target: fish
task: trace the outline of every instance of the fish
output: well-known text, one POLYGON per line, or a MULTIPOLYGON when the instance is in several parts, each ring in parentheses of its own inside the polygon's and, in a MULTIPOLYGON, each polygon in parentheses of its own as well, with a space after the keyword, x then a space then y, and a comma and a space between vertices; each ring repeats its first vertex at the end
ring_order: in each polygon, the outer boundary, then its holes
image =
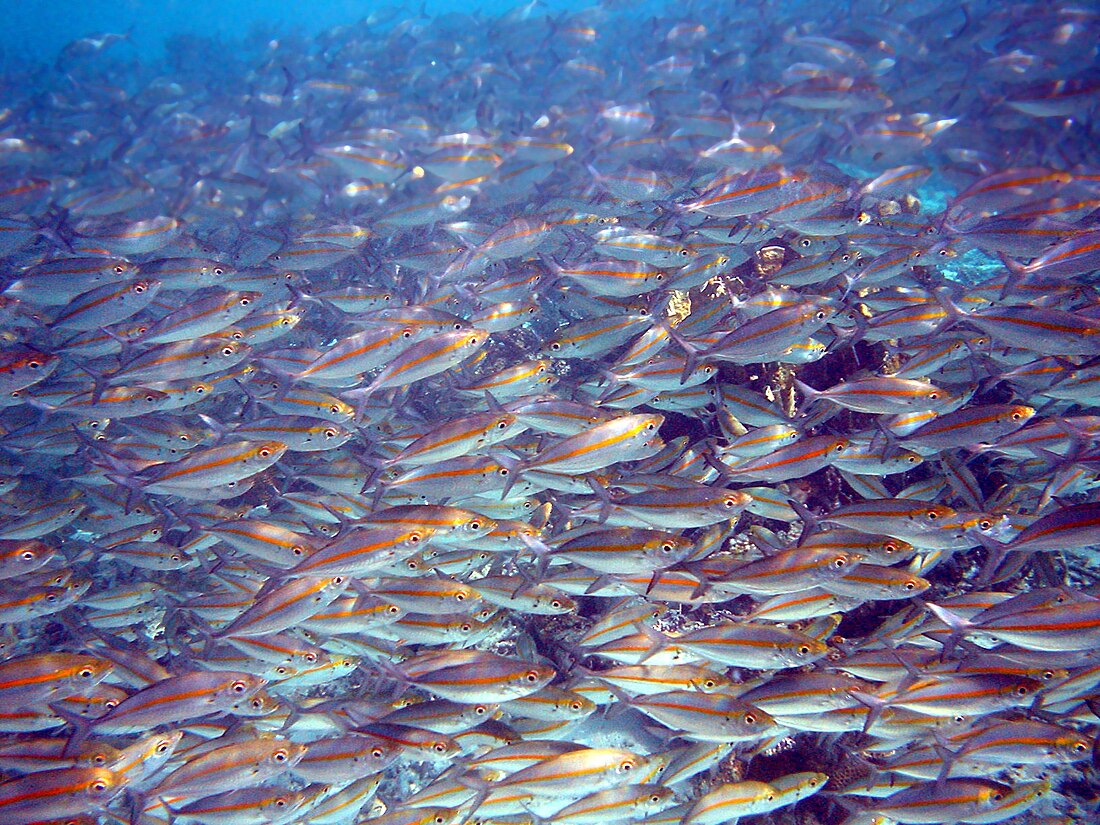
POLYGON ((43 817, 61 819, 73 815, 104 809, 124 788, 118 775, 106 768, 75 767, 38 771, 0 783, 0 812, 11 825, 30 825, 45 821, 43 817))
POLYGON ((256 38, 248 12, 179 32, 154 9, 125 34, 83 34, 62 47, 20 40, 0 73, 0 369, 0 822, 453 825, 582 825, 601 819, 695 825, 748 816, 798 821, 994 822, 1080 807, 1096 748, 1097 541, 1097 277, 1096 15, 1075 6, 854 2, 844 15, 833 6, 697 4, 646 7, 599 0, 582 9, 384 9, 292 17, 256 38))

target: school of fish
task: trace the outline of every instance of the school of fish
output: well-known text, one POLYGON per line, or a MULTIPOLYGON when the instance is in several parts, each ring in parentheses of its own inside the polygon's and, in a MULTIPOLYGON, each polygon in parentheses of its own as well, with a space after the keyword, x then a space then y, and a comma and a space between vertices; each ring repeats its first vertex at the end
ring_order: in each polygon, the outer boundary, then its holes
POLYGON ((612 1, 565 13, 534 2, 497 16, 387 8, 315 37, 259 34, 240 43, 177 35, 161 60, 140 60, 125 34, 76 40, 48 65, 6 68, 0 138, 0 825, 605 825, 1072 823, 1096 821, 1100 674, 1100 149, 1100 10, 1086 3, 673 3, 643 11, 612 1))

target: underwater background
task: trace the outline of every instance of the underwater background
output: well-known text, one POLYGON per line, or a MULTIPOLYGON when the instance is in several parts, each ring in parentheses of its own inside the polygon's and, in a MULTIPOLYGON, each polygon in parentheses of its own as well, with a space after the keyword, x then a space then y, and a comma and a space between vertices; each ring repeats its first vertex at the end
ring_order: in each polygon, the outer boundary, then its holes
MULTIPOLYGON (((390 6, 353 0, 325 0, 309 3, 298 0, 168 0, 159 3, 148 0, 92 0, 43 3, 32 0, 16 0, 6 7, 5 26, 0 35, 0 43, 5 59, 26 62, 51 62, 66 45, 85 36, 108 32, 129 34, 129 41, 142 60, 161 59, 165 42, 175 35, 188 34, 239 41, 254 31, 275 35, 282 33, 312 35, 336 26, 349 25, 390 6)), ((432 14, 454 12, 500 15, 515 6, 503 0, 455 3, 444 0, 427 0, 406 11, 432 14)), ((542 13, 560 13, 585 7, 571 0, 546 0, 537 6, 542 13)), ((645 13, 646 2, 633 5, 637 13, 645 13)))
POLYGON ((727 825, 889 825, 1100 822, 1100 439, 1100 10, 1075 2, 525 2, 103 2, 9 3, 0 41, 0 825, 727 825))

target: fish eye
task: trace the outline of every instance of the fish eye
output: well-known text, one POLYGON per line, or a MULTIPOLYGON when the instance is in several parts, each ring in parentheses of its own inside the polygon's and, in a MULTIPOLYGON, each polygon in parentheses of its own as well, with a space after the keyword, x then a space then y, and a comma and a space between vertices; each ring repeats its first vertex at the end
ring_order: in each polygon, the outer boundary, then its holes
POLYGON ((247 689, 247 685, 241 681, 233 682, 230 688, 233 693, 239 694, 243 694, 247 689))
POLYGON ((722 505, 728 509, 736 506, 737 503, 735 499, 731 498, 725 498, 722 505))
POLYGON ((27 366, 31 369, 38 369, 42 366, 41 362, 34 360, 27 362, 27 366))
POLYGON ((838 556, 833 560, 833 565, 835 568, 840 569, 846 566, 848 561, 847 557, 843 556, 838 556))
POLYGON ((103 780, 96 780, 90 786, 93 791, 98 792, 104 792, 109 788, 108 783, 103 780))
POLYGON ((532 670, 524 673, 524 679, 529 683, 535 683, 539 681, 540 677, 539 672, 532 670))
POLYGON ((125 266, 121 265, 117 265, 113 267, 113 271, 117 274, 121 275, 127 271, 125 266))
POLYGON ((468 344, 472 346, 477 344, 479 340, 477 336, 473 336, 468 339, 468 344))
POLYGON ((629 760, 624 760, 620 765, 620 771, 625 772, 631 771, 635 766, 633 761, 629 760))
POLYGON ((93 669, 89 667, 84 667, 78 672, 78 676, 83 679, 87 679, 92 677, 96 674, 93 669))
POLYGON ((807 645, 801 645, 798 649, 799 655, 804 656, 809 655, 811 651, 810 647, 807 645))
POLYGON ((805 248, 812 246, 812 242, 809 238, 805 238, 799 241, 799 245, 805 248))
POLYGON ((271 454, 271 450, 267 448, 262 448, 258 451, 258 455, 262 458, 268 458, 271 454))
POLYGON ((1088 747, 1085 743, 1081 742, 1076 742, 1071 749, 1075 753, 1083 753, 1087 751, 1088 747))
POLYGON ((1020 420, 1022 416, 1019 412, 1013 412, 1011 415, 1011 420, 1016 421, 1020 420))
POLYGON ((498 475, 503 476, 501 477, 506 476, 509 474, 509 470, 504 467, 502 467, 498 469, 498 475))
POLYGON ((223 275, 225 271, 222 267, 216 267, 211 271, 214 275, 219 277, 223 275))
POLYGON ((661 545, 661 550, 666 553, 672 552, 675 548, 673 544, 669 542, 666 542, 661 545))
POLYGON ((437 742, 433 744, 432 748, 435 752, 440 753, 444 753, 447 749, 445 744, 441 742, 437 742))
POLYGON ((823 310, 819 310, 815 315, 816 320, 824 320, 827 316, 827 312, 826 314, 823 310))
POLYGON ((938 519, 939 515, 936 511, 930 510, 926 513, 926 517, 930 520, 934 521, 938 519))
POLYGON ((145 285, 141 284, 134 285, 134 292, 140 294, 147 290, 146 289, 145 285))
POLYGON ((338 436, 338 431, 334 428, 328 428, 324 431, 326 438, 334 438, 338 436))
POLYGON ((286 761, 289 757, 289 753, 285 749, 281 749, 274 752, 272 757, 274 761, 280 763, 286 761))
POLYGON ((281 808, 287 806, 288 802, 284 797, 278 797, 273 802, 274 806, 281 808))
POLYGON ((251 303, 251 299, 250 299, 246 297, 241 299, 240 298, 239 304, 242 306, 249 306, 251 303))
POLYGON ((409 535, 408 539, 409 543, 415 544, 421 542, 421 538, 420 533, 414 532, 409 535))
POLYGON ((556 342, 554 342, 550 344, 550 349, 554 351, 558 351, 562 348, 560 343, 556 342))
POLYGON ((1021 697, 1029 695, 1030 691, 1026 685, 1019 685, 1016 689, 1016 694, 1021 697))
POLYGON ((904 583, 904 589, 909 592, 914 591, 917 587, 916 581, 909 580, 904 583))
POLYGON ((25 550, 20 554, 20 558, 25 561, 31 561, 35 559, 36 555, 33 551, 29 550, 25 550))
POLYGON ((379 759, 383 757, 385 753, 383 749, 379 747, 375 747, 371 749, 370 755, 374 758, 379 759))
POLYGON ((454 594, 455 600, 461 602, 465 600, 466 596, 463 591, 459 591, 454 594))
POLYGON ((169 744, 166 742, 160 742, 155 749, 157 754, 162 754, 169 750, 169 744))
POLYGON ((331 583, 334 585, 339 585, 344 583, 346 577, 340 576, 336 576, 331 579, 331 583))
POLYGON ((480 522, 476 520, 472 520, 474 521, 469 522, 469 528, 473 530, 479 530, 481 526, 480 522))
POLYGON ((1047 670, 1043 672, 1042 677, 1043 680, 1050 680, 1055 677, 1055 673, 1051 670, 1047 670))
POLYGON ((647 431, 652 431, 655 429, 655 425, 653 423, 649 423, 645 426, 647 431))
POLYGON ((233 355, 236 349, 230 346, 222 347, 221 354, 224 356, 228 357, 233 355))
POLYGON ((690 249, 686 248, 681 248, 678 254, 682 257, 688 257, 692 254, 690 249))

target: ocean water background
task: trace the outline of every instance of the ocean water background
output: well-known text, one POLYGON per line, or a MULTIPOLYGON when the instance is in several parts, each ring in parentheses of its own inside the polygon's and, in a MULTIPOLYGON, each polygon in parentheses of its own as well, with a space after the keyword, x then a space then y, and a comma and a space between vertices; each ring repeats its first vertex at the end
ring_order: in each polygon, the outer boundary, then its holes
MULTIPOLYGON (((175 35, 189 34, 235 41, 255 32, 273 35, 288 32, 307 36, 335 26, 351 24, 380 11, 403 8, 405 15, 423 11, 430 15, 456 11, 500 14, 521 5, 511 0, 464 0, 458 3, 445 0, 427 0, 423 3, 398 4, 344 0, 159 0, 101 0, 45 2, 41 0, 17 0, 4 4, 4 24, 0 28, 0 65, 52 63, 65 45, 77 39, 106 32, 129 35, 131 46, 140 56, 153 61, 163 56, 166 42, 175 35)), ((539 11, 552 13, 592 6, 582 0, 540 0, 539 11)), ((649 5, 636 3, 640 13, 649 5)))

